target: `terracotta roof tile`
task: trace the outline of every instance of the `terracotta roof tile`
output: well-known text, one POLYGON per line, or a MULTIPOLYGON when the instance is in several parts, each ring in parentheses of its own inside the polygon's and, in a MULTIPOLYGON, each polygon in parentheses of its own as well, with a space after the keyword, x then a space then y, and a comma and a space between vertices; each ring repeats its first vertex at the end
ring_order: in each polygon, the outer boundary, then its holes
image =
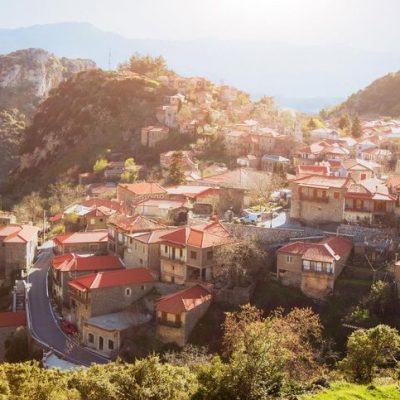
POLYGON ((174 314, 178 314, 189 311, 201 305, 206 302, 211 300, 212 296, 210 292, 207 289, 200 285, 196 285, 191 287, 163 297, 158 300, 156 304, 156 310, 162 312, 174 314))
POLYGON ((111 270, 122 269, 124 268, 122 260, 118 257, 114 256, 83 256, 71 253, 68 254, 57 256, 53 258, 52 263, 53 268, 58 270, 62 272, 79 271, 88 271, 111 270))
POLYGON ((162 186, 157 183, 156 183, 140 182, 142 183, 124 184, 119 184, 118 186, 131 192, 134 194, 138 195, 151 194, 157 194, 166 193, 166 191, 162 186))
POLYGON ((77 232, 71 232, 63 234, 57 236, 52 240, 57 244, 68 244, 91 243, 99 243, 108 241, 108 234, 107 230, 97 230, 99 231, 77 232))

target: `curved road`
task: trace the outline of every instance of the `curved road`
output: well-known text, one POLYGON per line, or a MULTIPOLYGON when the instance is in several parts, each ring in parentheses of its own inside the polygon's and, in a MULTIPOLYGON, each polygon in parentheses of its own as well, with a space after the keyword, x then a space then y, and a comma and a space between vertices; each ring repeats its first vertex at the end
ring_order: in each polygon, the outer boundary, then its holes
POLYGON ((50 267, 53 254, 51 245, 47 242, 43 247, 37 261, 28 276, 28 281, 31 285, 28 294, 29 311, 31 322, 31 328, 33 337, 37 339, 60 354, 67 360, 73 363, 80 365, 88 366, 92 363, 107 363, 109 360, 82 347, 77 343, 66 335, 60 328, 58 323, 55 319, 52 311, 47 293, 47 274, 50 267))

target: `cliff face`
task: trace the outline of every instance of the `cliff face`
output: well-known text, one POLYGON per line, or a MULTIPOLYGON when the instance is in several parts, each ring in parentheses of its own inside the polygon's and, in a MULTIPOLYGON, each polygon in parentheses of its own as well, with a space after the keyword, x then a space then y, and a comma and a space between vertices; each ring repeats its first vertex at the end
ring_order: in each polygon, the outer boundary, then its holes
MULTIPOLYGON (((32 190, 45 187, 60 176, 75 176, 79 170, 90 169, 97 158, 109 150, 127 151, 140 143, 140 130, 143 126, 156 123, 156 110, 163 102, 166 94, 171 94, 169 90, 155 81, 133 73, 109 72, 98 70, 80 72, 59 85, 46 100, 41 103, 30 125, 26 130, 25 139, 20 151, 20 162, 12 177, 13 186, 17 186, 28 192, 32 190)), ((14 191, 11 187, 6 190, 14 191)))
POLYGON ((48 96, 49 92, 63 81, 69 78, 75 73, 88 69, 92 69, 96 67, 95 63, 89 60, 79 59, 75 60, 63 58, 58 58, 52 54, 40 49, 27 49, 0 56, 0 109, 11 108, 16 108, 30 116, 34 113, 37 106, 42 99, 48 96))

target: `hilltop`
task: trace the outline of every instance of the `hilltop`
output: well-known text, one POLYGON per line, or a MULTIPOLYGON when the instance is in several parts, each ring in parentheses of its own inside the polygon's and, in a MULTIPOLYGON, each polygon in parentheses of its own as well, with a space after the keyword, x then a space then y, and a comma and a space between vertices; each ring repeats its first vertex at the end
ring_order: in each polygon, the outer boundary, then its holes
POLYGON ((400 71, 398 72, 390 73, 374 81, 367 87, 353 94, 344 102, 335 107, 331 111, 332 114, 336 115, 344 113, 355 114, 371 117, 383 116, 398 117, 400 116, 400 71))

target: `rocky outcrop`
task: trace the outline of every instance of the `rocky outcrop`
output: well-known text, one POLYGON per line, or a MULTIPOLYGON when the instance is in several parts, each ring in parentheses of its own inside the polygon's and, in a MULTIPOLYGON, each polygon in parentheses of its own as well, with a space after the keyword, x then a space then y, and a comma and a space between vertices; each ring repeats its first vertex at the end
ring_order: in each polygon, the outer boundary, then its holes
POLYGON ((95 62, 89 60, 60 58, 42 49, 27 49, 17 51, 9 54, 0 56, 0 109, 9 108, 16 108, 23 112, 29 116, 33 114, 39 102, 48 96, 49 92, 74 74, 84 70, 96 68, 95 62))

